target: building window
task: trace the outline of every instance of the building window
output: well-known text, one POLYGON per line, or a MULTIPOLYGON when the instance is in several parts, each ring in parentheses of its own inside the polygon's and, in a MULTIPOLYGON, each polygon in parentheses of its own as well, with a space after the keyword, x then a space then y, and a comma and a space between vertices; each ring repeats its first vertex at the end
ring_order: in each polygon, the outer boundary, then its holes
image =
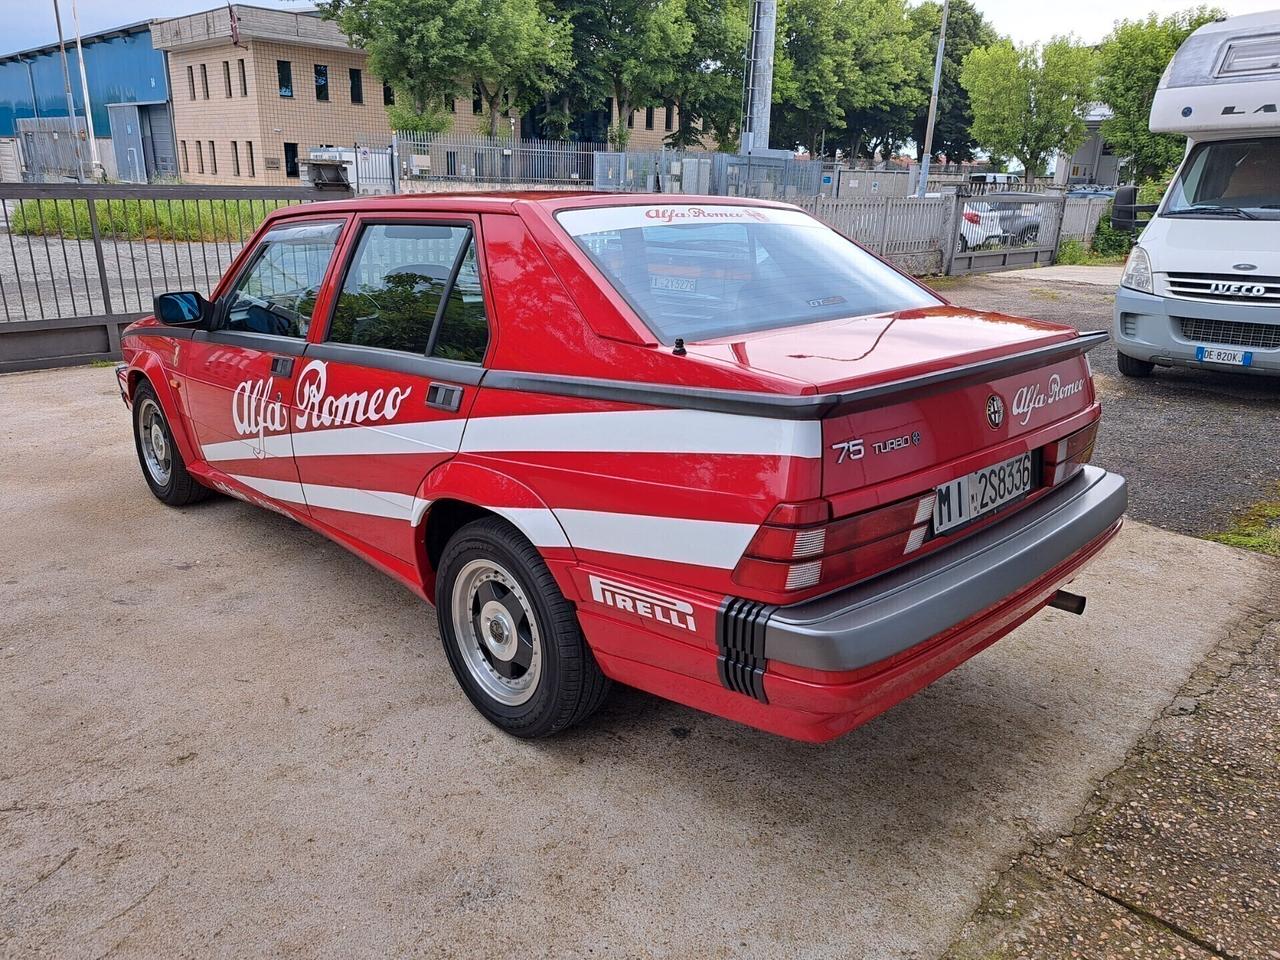
POLYGON ((200 71, 202 90, 202 98, 207 100, 209 97, 209 88, 206 64, 201 63, 200 66, 200 71))
POLYGON ((295 178, 299 178, 298 147, 297 143, 291 143, 287 142, 283 144, 285 173, 286 177, 295 178))
POLYGON ((210 169, 211 175, 217 175, 216 149, 214 141, 210 140, 208 141, 210 164, 210 169))
POLYGON ((654 107, 647 107, 645 111, 645 130, 654 130, 654 107))
POLYGON ((456 100, 451 96, 447 96, 445 100, 445 107, 448 113, 456 113, 456 100))
POLYGON ((472 111, 474 115, 478 115, 482 114, 484 105, 478 84, 473 87, 472 111))
POLYGON ((180 149, 182 164, 183 173, 189 173, 190 171, 189 159, 187 143, 185 140, 180 140, 180 149))
POLYGON ((350 67, 349 71, 350 93, 351 103, 356 104, 360 104, 364 103, 363 96, 362 73, 360 69, 350 67))
POLYGON ((236 140, 231 140, 231 147, 233 166, 233 174, 237 177, 241 176, 240 158, 238 144, 236 140))
POLYGON ((194 75, 194 68, 191 64, 186 67, 191 101, 196 99, 196 91, 194 75))
POLYGON ((230 65, 229 61, 222 61, 224 75, 225 95, 229 100, 233 95, 230 65))
POLYGON ((277 67, 279 96, 283 98, 291 98, 293 94, 291 62, 286 60, 277 60, 277 67))
POLYGON ((636 111, 633 110, 627 117, 627 125, 628 129, 634 128, 636 111))
POLYGON ((672 105, 667 105, 665 109, 664 127, 666 131, 670 131, 673 129, 674 109, 672 105))
POLYGON ((199 174, 203 175, 205 171, 204 164, 204 156, 202 142, 198 140, 194 143, 196 144, 198 171, 199 174))
POLYGON ((240 96, 247 97, 248 90, 247 85, 247 79, 245 61, 242 57, 238 61, 238 70, 240 89, 240 96))
POLYGON ((456 150, 448 150, 446 153, 446 176, 455 177, 458 175, 458 155, 456 150))
POLYGON ((246 153, 248 176, 252 178, 256 176, 254 150, 253 145, 251 141, 246 141, 246 153))
POLYGON ((383 102, 384 106, 390 106, 395 104, 395 96, 393 88, 388 84, 384 82, 383 85, 383 102))
POLYGON ((315 95, 317 101, 329 101, 328 76, 328 70, 327 65, 314 64, 314 77, 315 95))

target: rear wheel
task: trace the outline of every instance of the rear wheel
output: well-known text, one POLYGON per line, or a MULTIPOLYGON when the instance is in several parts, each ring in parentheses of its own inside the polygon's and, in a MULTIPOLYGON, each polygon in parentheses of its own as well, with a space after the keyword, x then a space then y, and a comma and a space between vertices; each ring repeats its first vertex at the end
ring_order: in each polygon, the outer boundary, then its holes
POLYGON ((463 526, 446 545, 439 564, 435 598, 443 645, 452 670, 471 702, 488 720, 514 736, 532 738, 549 736, 586 719, 601 706, 610 686, 584 640, 572 605, 565 599, 536 549, 504 520, 489 517, 463 526))
POLYGON ((1117 361, 1119 372, 1126 377, 1137 378, 1144 378, 1150 376, 1154 368, 1155 363, 1131 357, 1123 353, 1117 352, 1117 361))
POLYGON ((182 506, 202 500, 210 495, 210 491, 195 480, 187 470, 181 453, 174 442, 172 431, 153 387, 144 380, 135 389, 133 399, 133 420, 136 449, 144 477, 153 494, 164 503, 171 506, 182 506))

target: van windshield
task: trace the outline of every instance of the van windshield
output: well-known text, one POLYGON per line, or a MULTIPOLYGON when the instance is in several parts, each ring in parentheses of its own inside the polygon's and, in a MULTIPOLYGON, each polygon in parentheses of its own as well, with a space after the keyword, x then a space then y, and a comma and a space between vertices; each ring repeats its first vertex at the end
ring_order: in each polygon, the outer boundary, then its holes
POLYGON ((677 338, 700 341, 822 321, 940 305, 940 300, 823 224, 797 210, 750 206, 673 204, 623 206, 562 211, 556 219, 651 329, 660 341, 670 344, 677 338))
POLYGON ((1242 219, 1280 219, 1280 137, 1198 143, 1192 150, 1170 191, 1161 215, 1242 219))

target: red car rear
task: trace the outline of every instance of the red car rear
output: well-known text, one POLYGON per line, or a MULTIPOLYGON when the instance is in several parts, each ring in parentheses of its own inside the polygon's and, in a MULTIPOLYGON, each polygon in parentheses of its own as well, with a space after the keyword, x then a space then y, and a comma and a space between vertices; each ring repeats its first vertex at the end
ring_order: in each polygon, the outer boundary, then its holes
POLYGON ((561 195, 399 197, 297 207, 273 213, 207 301, 192 293, 157 297, 157 315, 128 329, 121 380, 147 482, 162 501, 185 504, 213 488, 285 513, 339 541, 436 603, 445 650, 464 691, 487 718, 522 737, 551 734, 593 712, 613 679, 787 736, 820 741, 847 731, 940 676, 1057 598, 1062 585, 1118 531, 1125 504, 1125 481, 1088 465, 1100 412, 1084 354, 1106 335, 957 308, 795 208, 767 202, 561 195))

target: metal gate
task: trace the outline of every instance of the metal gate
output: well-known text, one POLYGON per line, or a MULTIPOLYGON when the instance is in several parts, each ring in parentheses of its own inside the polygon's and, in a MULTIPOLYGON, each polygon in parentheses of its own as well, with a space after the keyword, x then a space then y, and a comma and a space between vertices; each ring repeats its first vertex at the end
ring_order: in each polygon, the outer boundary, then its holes
POLYGON ((995 192, 976 196, 956 195, 956 215, 952 217, 947 274, 952 275, 986 272, 1029 266, 1051 264, 1056 256, 1066 198, 1061 194, 1039 194, 1012 192, 995 192))

